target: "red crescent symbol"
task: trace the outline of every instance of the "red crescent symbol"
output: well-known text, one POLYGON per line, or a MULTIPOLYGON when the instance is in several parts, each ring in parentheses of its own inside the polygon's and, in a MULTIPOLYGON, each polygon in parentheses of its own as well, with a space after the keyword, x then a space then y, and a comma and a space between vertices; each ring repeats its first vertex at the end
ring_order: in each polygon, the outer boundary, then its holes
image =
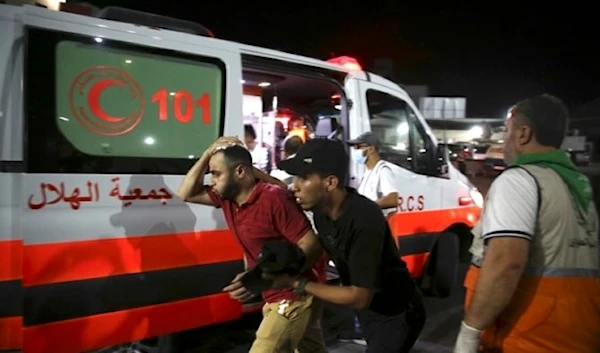
POLYGON ((105 80, 99 81, 93 85, 88 94, 88 105, 91 111, 94 115, 100 119, 110 123, 116 123, 122 121, 126 117, 114 117, 109 115, 104 111, 100 105, 99 99, 102 92, 106 89, 111 86, 125 86, 124 83, 117 80, 110 80, 109 79, 105 80))
POLYGON ((69 102, 71 113, 84 128, 93 134, 105 136, 120 136, 130 132, 138 125, 143 117, 145 109, 144 95, 141 86, 131 74, 119 68, 110 66, 92 66, 80 72, 71 83, 69 94, 69 102), (119 116, 111 116, 103 108, 100 100, 107 89, 116 89, 115 85, 122 91, 123 99, 131 98, 131 103, 136 106, 130 114, 119 116))

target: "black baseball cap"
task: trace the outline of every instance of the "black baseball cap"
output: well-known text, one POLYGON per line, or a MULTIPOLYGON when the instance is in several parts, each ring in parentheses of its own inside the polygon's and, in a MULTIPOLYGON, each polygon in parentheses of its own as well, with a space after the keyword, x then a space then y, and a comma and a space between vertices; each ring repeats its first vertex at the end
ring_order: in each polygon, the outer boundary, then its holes
POLYGON ((315 138, 307 141, 300 149, 294 157, 282 161, 278 163, 278 168, 286 172, 291 175, 305 176, 311 173, 316 172, 322 175, 334 175, 344 184, 348 169, 348 156, 344 148, 343 143, 337 140, 333 140, 321 138, 315 138))
POLYGON ((353 139, 346 142, 348 145, 353 146, 363 144, 375 147, 378 151, 380 149, 382 145, 381 141, 377 135, 372 132, 366 132, 353 139))

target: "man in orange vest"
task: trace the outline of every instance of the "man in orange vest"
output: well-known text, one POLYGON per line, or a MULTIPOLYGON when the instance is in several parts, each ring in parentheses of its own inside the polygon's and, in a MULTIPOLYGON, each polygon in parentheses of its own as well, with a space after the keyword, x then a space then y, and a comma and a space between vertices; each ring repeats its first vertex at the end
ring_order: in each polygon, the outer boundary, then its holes
POLYGON ((520 102, 512 108, 507 120, 504 146, 505 160, 509 166, 493 183, 488 193, 481 221, 473 230, 472 264, 465 279, 466 288, 465 315, 454 349, 455 353, 497 352, 510 353, 558 352, 563 353, 585 353, 600 352, 600 274, 598 244, 598 215, 593 202, 593 192, 588 178, 579 172, 565 152, 560 149, 568 123, 568 111, 560 99, 547 95, 540 95, 520 102))
POLYGON ((303 143, 305 143, 310 137, 310 133, 308 129, 306 127, 304 123, 304 118, 300 117, 295 117, 290 119, 289 124, 289 129, 288 136, 297 136, 301 138, 303 143))

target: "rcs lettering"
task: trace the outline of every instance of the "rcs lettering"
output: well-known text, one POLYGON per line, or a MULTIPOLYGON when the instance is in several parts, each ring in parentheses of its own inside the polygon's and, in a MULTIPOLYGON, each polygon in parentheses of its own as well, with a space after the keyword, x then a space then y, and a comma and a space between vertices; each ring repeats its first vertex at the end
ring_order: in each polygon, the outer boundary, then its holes
POLYGON ((424 196, 420 195, 416 196, 411 195, 406 197, 402 196, 398 196, 398 206, 397 208, 399 212, 405 212, 420 211, 424 209, 424 196))

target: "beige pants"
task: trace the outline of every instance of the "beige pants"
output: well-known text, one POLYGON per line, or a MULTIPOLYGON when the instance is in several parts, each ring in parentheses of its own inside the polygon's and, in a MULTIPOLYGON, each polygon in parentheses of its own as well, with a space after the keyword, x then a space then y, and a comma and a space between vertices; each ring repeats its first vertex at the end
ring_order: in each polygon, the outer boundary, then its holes
POLYGON ((321 327, 321 320, 323 309, 323 302, 311 296, 306 296, 297 301, 285 301, 265 304, 263 308, 263 319, 256 333, 256 338, 249 353, 320 353, 327 352, 325 345, 321 327))

